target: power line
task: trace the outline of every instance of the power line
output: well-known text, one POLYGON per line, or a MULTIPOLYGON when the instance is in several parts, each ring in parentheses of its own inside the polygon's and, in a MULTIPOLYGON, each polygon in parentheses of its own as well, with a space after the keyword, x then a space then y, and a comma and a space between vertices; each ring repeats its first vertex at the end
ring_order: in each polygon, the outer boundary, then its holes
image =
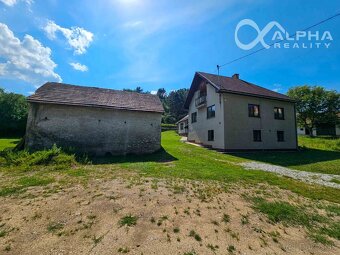
MULTIPOLYGON (((220 68, 235 62, 239 60, 243 59, 247 57, 255 54, 267 48, 263 47, 259 49, 250 53, 235 59, 231 61, 225 63, 221 65, 217 65, 218 73, 220 69, 220 68)), ((298 30, 301 31, 306 31, 317 26, 326 22, 330 20, 339 16, 340 16, 340 13, 338 13, 336 14, 318 22, 302 30, 298 30)), ((276 42, 277 43, 288 40, 287 39, 286 37, 286 39, 282 39, 274 42, 270 44, 269 43, 269 47, 273 46, 276 42)), ((292 36, 294 37, 296 35, 296 31, 292 36)))

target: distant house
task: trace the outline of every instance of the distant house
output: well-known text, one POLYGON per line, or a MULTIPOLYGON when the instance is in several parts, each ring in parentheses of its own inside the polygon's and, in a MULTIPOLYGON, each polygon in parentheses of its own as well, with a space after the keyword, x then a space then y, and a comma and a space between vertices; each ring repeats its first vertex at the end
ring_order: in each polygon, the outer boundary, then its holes
POLYGON ((189 116, 187 115, 185 116, 177 122, 176 123, 177 126, 178 134, 183 136, 187 136, 188 132, 188 118, 189 116))
MULTIPOLYGON (((314 129, 313 127, 312 133, 313 131, 313 136, 340 136, 340 125, 333 123, 335 124, 329 123, 318 123, 314 129)), ((298 127, 297 131, 299 135, 310 135, 310 131, 304 127, 298 127)))
POLYGON ((98 155, 140 154, 153 152, 160 149, 161 129, 161 116, 163 112, 163 108, 159 98, 155 95, 90 87, 77 86, 59 83, 46 83, 32 95, 28 97, 29 111, 25 143, 25 147, 34 150, 49 148, 54 144, 63 147, 70 147, 82 152, 98 155))
MULTIPOLYGON (((298 127, 297 130, 297 134, 300 135, 310 135, 310 130, 304 127, 298 127)), ((315 127, 312 131, 314 137, 315 135, 316 137, 316 131, 315 127)))
POLYGON ((297 131, 295 116, 295 105, 294 101, 285 95, 261 87, 240 79, 238 73, 230 77, 221 76, 200 72, 196 72, 194 77, 184 106, 189 110, 188 137, 188 141, 199 143, 210 147, 227 151, 250 150, 288 150, 297 149, 297 131))

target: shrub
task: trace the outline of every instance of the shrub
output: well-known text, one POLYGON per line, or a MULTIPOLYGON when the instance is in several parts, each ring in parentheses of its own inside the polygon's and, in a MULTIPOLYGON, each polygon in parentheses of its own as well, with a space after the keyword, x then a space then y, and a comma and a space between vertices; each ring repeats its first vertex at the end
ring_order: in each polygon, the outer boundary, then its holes
POLYGON ((0 157, 4 159, 0 163, 9 166, 20 166, 25 168, 33 166, 37 166, 41 165, 45 166, 50 165, 55 166, 56 169, 64 169, 76 164, 75 154, 67 154, 55 145, 51 149, 33 152, 34 153, 30 153, 26 150, 22 151, 6 150, 0 153, 0 157))
POLYGON ((202 239, 198 233, 197 233, 193 230, 192 229, 189 233, 190 238, 191 237, 194 237, 195 240, 199 242, 203 240, 202 239))
POLYGON ((120 219, 122 220, 119 221, 119 225, 122 226, 126 225, 127 226, 133 226, 137 224, 137 217, 130 215, 128 215, 126 216, 120 219))

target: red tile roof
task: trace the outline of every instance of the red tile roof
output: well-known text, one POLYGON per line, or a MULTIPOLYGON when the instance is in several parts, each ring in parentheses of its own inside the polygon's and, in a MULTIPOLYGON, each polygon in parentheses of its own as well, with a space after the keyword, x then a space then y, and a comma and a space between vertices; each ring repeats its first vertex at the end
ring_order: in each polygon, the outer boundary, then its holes
POLYGON ((129 110, 137 111, 158 112, 162 113, 164 111, 161 103, 157 95, 147 94, 143 94, 135 92, 131 92, 107 89, 92 87, 79 86, 52 82, 48 82, 42 86, 32 95, 27 98, 28 102, 49 103, 54 104, 73 105, 93 107, 111 108, 129 110))

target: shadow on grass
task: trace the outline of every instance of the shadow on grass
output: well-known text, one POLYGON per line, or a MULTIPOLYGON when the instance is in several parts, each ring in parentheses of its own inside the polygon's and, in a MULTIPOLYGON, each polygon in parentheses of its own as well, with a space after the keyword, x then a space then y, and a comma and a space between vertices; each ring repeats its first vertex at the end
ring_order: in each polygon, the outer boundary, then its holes
POLYGON ((127 163, 148 162, 169 162, 177 160, 179 160, 175 157, 174 157, 170 154, 163 148, 160 149, 160 150, 154 153, 150 154, 136 155, 114 156, 95 157, 91 157, 89 158, 94 165, 99 164, 103 164, 122 163, 127 163))
POLYGON ((240 153, 236 155, 238 156, 247 159, 265 162, 267 163, 279 165, 287 167, 295 165, 303 165, 310 164, 327 161, 336 160, 340 160, 340 152, 333 151, 329 151, 314 149, 303 149, 299 151, 285 152, 262 152, 240 153))

